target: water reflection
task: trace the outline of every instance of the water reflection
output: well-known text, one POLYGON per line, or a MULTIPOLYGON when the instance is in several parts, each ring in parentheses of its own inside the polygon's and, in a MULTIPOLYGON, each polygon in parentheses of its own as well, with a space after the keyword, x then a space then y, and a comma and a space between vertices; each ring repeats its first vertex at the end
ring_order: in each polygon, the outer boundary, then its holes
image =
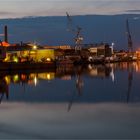
POLYGON ((65 66, 57 68, 56 71, 32 71, 4 72, 0 71, 0 94, 2 103, 0 107, 1 116, 0 114, 0 138, 5 139, 56 139, 140 139, 139 129, 140 131, 140 96, 138 91, 140 90, 139 86, 140 76, 140 62, 136 63, 123 63, 103 65, 99 65, 97 66, 93 65, 73 67, 69 66, 65 67, 65 66))
POLYGON ((33 102, 31 101, 43 102, 69 102, 68 111, 70 110, 72 105, 74 101, 83 102, 92 102, 101 101, 99 102, 108 101, 121 101, 122 98, 128 102, 131 101, 131 96, 132 92, 137 95, 137 100, 139 101, 140 97, 136 92, 138 91, 132 91, 133 81, 133 76, 138 74, 140 71, 140 62, 131 63, 119 63, 103 65, 95 65, 79 66, 75 67, 71 66, 62 66, 58 67, 55 71, 34 71, 36 72, 29 71, 9 73, 10 72, 0 72, 0 102, 1 102, 4 97, 10 101, 16 101, 20 100, 27 101, 33 102), (22 95, 20 98, 20 93, 17 97, 18 92, 21 90, 21 86, 24 87, 24 93, 26 97, 22 98, 22 95), (121 88, 126 90, 122 94, 120 99, 119 95, 121 94, 121 88), (26 87, 30 89, 27 94, 25 91, 26 87), (41 92, 46 91, 47 85, 48 87, 46 95, 41 92), (48 86, 46 83, 52 83, 48 86), (58 97, 58 89, 60 93, 58 97), (17 93, 12 92, 17 90, 17 93), (95 90, 96 93, 92 94, 95 90))
POLYGON ((133 74, 133 65, 129 63, 128 66, 128 84, 127 97, 127 102, 129 102, 130 95, 132 86, 133 74))
POLYGON ((9 88, 7 83, 5 79, 6 78, 0 77, 0 104, 5 94, 6 98, 7 100, 9 96, 9 88))

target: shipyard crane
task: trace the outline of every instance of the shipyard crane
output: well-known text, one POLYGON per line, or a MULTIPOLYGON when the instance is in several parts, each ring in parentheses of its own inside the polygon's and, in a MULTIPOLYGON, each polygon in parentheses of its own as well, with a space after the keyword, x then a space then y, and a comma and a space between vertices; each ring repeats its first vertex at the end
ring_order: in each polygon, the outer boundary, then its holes
POLYGON ((67 24, 68 28, 67 26, 67 31, 73 31, 74 32, 73 28, 72 27, 72 19, 70 15, 69 15, 67 11, 66 13, 68 21, 67 24))
POLYGON ((129 26, 129 22, 127 18, 126 21, 126 28, 127 32, 125 33, 127 33, 128 45, 128 50, 130 54, 132 53, 133 49, 133 44, 132 40, 129 26))
POLYGON ((69 15, 67 11, 66 13, 68 21, 68 31, 71 31, 75 33, 76 34, 74 39, 75 43, 75 51, 79 50, 79 52, 82 48, 81 49, 81 44, 83 40, 83 37, 80 35, 82 28, 78 26, 76 26, 76 29, 73 29, 72 25, 73 27, 73 24, 72 19, 70 15, 69 15))
POLYGON ((81 44, 83 40, 83 38, 80 34, 80 33, 82 29, 81 27, 77 26, 77 33, 75 39, 75 50, 81 50, 82 48, 81 49, 81 44))

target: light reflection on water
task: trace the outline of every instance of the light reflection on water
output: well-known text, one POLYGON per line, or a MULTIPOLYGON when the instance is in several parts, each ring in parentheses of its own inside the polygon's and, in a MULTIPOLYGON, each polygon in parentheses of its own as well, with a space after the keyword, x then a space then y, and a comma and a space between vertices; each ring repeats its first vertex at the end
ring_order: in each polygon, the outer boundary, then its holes
POLYGON ((72 67, 73 66, 66 66, 60 67, 55 71, 28 71, 10 72, 12 73, 5 72, 1 72, 0 81, 0 85, 1 101, 4 100, 7 102, 16 102, 20 101, 25 102, 68 102, 68 100, 71 102, 77 98, 77 102, 91 102, 89 103, 96 102, 140 102, 139 87, 138 85, 139 81, 139 75, 140 67, 139 62, 136 63, 121 63, 117 64, 99 65, 92 65, 72 67))
POLYGON ((56 71, 23 71, 11 73, 5 72, 1 72, 0 77, 0 93, 1 98, 0 111, 1 112, 0 119, 0 138, 61 138, 59 139, 74 138, 86 138, 84 139, 93 138, 140 138, 139 129, 140 131, 140 96, 139 92, 140 88, 139 84, 140 78, 140 62, 135 63, 126 63, 102 65, 96 65, 80 66, 76 67, 68 66, 59 67, 56 71))

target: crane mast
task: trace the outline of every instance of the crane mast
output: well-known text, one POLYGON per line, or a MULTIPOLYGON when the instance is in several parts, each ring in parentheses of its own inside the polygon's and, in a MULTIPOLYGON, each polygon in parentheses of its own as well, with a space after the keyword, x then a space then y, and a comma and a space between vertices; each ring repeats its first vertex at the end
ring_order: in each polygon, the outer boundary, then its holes
POLYGON ((81 49, 81 44, 83 40, 83 38, 80 34, 80 33, 82 29, 82 28, 77 26, 77 32, 75 38, 75 50, 78 51, 76 50, 81 50, 82 48, 81 49))
POLYGON ((75 51, 79 50, 79 52, 82 48, 81 49, 81 44, 83 40, 83 37, 80 35, 82 28, 78 26, 77 25, 76 30, 72 28, 72 19, 70 15, 69 15, 67 11, 66 13, 68 21, 68 31, 71 31, 75 33, 76 34, 74 39, 75 43, 75 51))
POLYGON ((129 53, 132 53, 133 49, 133 44, 130 31, 128 19, 127 18, 126 23, 127 34, 128 44, 128 49, 129 53))
POLYGON ((68 21, 67 25, 68 27, 67 26, 67 31, 73 31, 72 26, 72 19, 70 15, 69 15, 67 11, 66 13, 68 21))

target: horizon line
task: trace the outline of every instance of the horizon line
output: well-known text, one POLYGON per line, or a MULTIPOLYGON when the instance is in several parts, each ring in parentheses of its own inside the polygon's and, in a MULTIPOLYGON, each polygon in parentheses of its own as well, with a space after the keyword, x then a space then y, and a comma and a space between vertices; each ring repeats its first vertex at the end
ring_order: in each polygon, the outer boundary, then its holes
MULTIPOLYGON (((5 18, 0 18, 0 20, 8 20, 23 19, 36 18, 40 18, 41 16, 41 18, 45 17, 43 18, 48 17, 66 17, 66 15, 52 15, 40 16, 42 15, 38 16, 34 16, 30 15, 32 16, 27 16, 15 17, 11 17, 7 18, 9 17, 5 18)), ((120 13, 118 14, 83 14, 79 15, 81 14, 73 15, 69 15, 73 17, 80 16, 112 16, 127 15, 140 15, 140 13, 121 13, 123 14, 120 13)))

